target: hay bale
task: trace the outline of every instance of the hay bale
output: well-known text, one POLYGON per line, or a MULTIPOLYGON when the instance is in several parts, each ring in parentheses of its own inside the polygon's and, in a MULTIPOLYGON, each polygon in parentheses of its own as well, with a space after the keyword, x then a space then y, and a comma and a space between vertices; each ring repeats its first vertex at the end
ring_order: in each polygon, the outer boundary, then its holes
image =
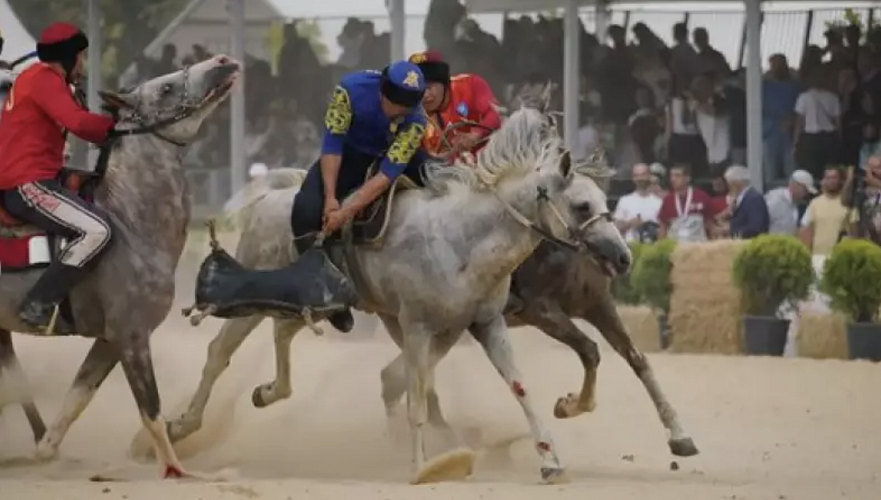
POLYGON ((802 311, 798 319, 797 335, 796 339, 798 356, 817 359, 848 359, 846 332, 846 319, 841 313, 823 313, 807 311, 802 311))
POLYGON ((659 352, 663 349, 661 348, 659 326, 657 316, 653 310, 646 306, 626 306, 620 305, 617 309, 622 321, 634 344, 637 348, 643 352, 659 352))
POLYGON ((672 267, 671 276, 672 292, 670 302, 669 324, 672 336, 671 350, 676 352, 731 354, 741 354, 741 317, 740 294, 733 284, 731 268, 733 260, 746 242, 735 240, 719 240, 703 243, 685 243, 678 245, 671 258, 672 267))

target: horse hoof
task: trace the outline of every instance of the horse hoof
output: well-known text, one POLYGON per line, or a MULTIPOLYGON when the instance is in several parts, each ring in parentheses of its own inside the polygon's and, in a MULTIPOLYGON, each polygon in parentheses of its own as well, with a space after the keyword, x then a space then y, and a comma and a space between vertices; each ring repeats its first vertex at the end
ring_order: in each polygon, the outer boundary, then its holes
POLYGON ((41 442, 37 446, 35 453, 35 459, 39 462, 48 462, 53 460, 57 458, 58 452, 58 448, 49 444, 41 442))
POLYGON ((553 413, 556 418, 561 419, 572 418, 580 415, 586 412, 591 412, 595 409, 596 405, 595 401, 592 399, 587 408, 579 408, 579 404, 580 396, 571 392, 567 396, 559 398, 555 404, 553 413))
POLYGON ((564 468, 560 467, 542 467, 541 472, 542 482, 545 484, 561 484, 568 483, 569 481, 564 468))
POLYGON ((453 481, 460 481, 465 479, 473 474, 474 466, 476 459, 476 453, 470 449, 460 448, 442 454, 430 460, 416 473, 415 477, 411 480, 411 484, 422 484, 453 481))
POLYGON ((691 438, 687 437, 686 438, 674 439, 669 440, 668 443, 671 453, 675 456, 682 457, 688 457, 697 455, 699 451, 691 438))
POLYGON ((251 399, 252 403, 255 408, 263 408, 269 405, 265 400, 263 396, 262 386, 258 386, 253 390, 251 399))

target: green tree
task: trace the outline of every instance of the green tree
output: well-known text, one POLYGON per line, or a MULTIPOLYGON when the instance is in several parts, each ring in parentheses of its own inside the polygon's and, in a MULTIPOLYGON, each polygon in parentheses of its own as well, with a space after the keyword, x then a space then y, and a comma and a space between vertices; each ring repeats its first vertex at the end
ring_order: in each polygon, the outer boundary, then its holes
MULTIPOLYGON (((102 31, 104 39, 102 63, 105 77, 113 77, 126 68, 129 64, 183 8, 187 4, 187 0, 98 0, 102 11, 102 31)), ((8 0, 11 7, 26 29, 36 38, 45 27, 53 22, 64 21, 74 23, 84 28, 87 21, 86 0, 8 0)))

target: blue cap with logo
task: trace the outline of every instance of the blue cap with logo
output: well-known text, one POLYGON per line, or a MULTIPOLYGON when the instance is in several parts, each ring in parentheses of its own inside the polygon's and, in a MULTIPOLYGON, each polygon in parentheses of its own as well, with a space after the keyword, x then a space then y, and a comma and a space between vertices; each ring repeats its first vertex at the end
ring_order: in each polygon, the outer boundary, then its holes
POLYGON ((425 90, 425 83, 424 76, 418 66, 407 61, 396 61, 387 66, 382 72, 381 94, 393 103, 407 107, 414 107, 420 104, 425 90))

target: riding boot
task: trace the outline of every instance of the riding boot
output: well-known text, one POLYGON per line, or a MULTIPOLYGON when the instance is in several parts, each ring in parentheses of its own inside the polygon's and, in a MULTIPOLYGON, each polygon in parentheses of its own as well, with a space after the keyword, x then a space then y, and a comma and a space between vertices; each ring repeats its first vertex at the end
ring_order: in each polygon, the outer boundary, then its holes
POLYGON ((86 269, 67 265, 54 261, 44 272, 35 285, 28 292, 19 311, 19 318, 24 324, 38 329, 41 333, 48 334, 70 335, 77 333, 74 327, 62 318, 60 314, 56 314, 56 309, 67 297, 70 291, 86 274, 86 269), (55 320, 53 331, 48 331, 54 316, 55 320))
MULTIPOLYGON (((332 313, 327 318, 333 327, 341 332, 346 333, 350 332, 354 326, 354 318, 349 307, 344 310, 332 313)), ((332 262, 342 263, 344 258, 342 247, 339 245, 325 245, 320 250, 326 253, 332 262)), ((295 247, 300 255, 314 246, 315 237, 311 235, 308 236, 302 236, 294 240, 295 247)))
MULTIPOLYGON (((349 308, 346 308, 345 310, 333 313, 328 316, 328 320, 334 328, 344 333, 350 333, 354 326, 354 318, 349 308)), ((324 247, 332 262, 341 263, 345 262, 344 250, 340 244, 324 247)))

